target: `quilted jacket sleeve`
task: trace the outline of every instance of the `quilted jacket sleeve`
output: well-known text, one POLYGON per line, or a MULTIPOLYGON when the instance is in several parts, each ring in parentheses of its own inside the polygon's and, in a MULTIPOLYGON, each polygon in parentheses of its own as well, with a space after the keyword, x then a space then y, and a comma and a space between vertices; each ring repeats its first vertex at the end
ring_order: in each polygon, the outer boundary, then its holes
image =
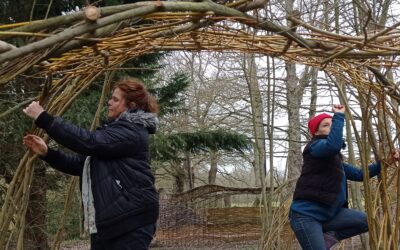
POLYGON ((85 156, 76 154, 67 154, 61 151, 49 148, 46 156, 40 158, 50 164, 50 166, 64 173, 75 176, 80 176, 82 172, 83 166, 84 166, 85 156))
POLYGON ((92 131, 78 127, 65 121, 60 117, 53 117, 46 112, 42 112, 35 122, 37 126, 45 130, 50 137, 60 144, 80 154, 90 156, 96 156, 100 158, 107 158, 126 157, 143 152, 143 150, 148 148, 148 133, 146 129, 142 127, 133 125, 126 121, 120 121, 114 122, 108 127, 92 131))
MULTIPOLYGON (((354 181, 363 181, 363 169, 347 164, 343 164, 344 169, 346 176, 347 179, 354 181)), ((368 166, 369 177, 373 177, 379 174, 380 174, 381 168, 380 161, 376 162, 369 165, 368 166)))

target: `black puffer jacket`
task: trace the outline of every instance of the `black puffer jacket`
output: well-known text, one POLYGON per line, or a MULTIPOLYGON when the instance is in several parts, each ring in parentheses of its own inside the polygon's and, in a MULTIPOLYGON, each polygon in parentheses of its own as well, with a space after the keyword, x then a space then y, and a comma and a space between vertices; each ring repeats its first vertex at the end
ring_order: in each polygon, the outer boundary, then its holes
POLYGON ((154 133, 156 128, 156 117, 150 113, 146 113, 141 110, 132 110, 129 112, 123 113, 118 120, 113 121, 99 128, 93 132, 78 127, 68 123, 59 117, 54 117, 45 112, 40 115, 36 121, 37 126, 43 128, 49 135, 53 139, 60 144, 72 150, 78 154, 67 154, 57 150, 49 149, 48 153, 43 159, 56 169, 71 175, 81 176, 86 157, 91 155, 90 168, 91 186, 94 199, 94 206, 96 211, 95 218, 99 239, 110 239, 140 227, 157 221, 159 208, 158 195, 154 186, 154 177, 150 170, 149 159, 149 133, 154 133))

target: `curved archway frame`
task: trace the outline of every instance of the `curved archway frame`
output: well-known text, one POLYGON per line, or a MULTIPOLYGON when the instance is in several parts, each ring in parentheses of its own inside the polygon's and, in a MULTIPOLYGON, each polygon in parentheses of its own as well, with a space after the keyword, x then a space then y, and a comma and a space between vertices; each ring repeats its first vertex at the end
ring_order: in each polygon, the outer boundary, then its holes
POLYGON ((211 1, 193 2, 154 1, 107 7, 99 9, 102 17, 94 22, 85 21, 85 12, 81 11, 70 15, 57 17, 25 24, 10 30, 0 32, 0 39, 8 39, 20 36, 31 36, 37 38, 33 42, 22 47, 9 50, 0 54, 0 63, 2 63, 0 85, 5 83, 34 66, 39 66, 39 75, 62 75, 64 84, 77 76, 87 80, 95 72, 112 69, 127 60, 149 52, 175 50, 200 51, 218 51, 222 52, 235 51, 262 54, 277 57, 286 61, 310 65, 339 76, 351 85, 366 89, 375 83, 365 77, 368 69, 378 76, 378 85, 372 89, 381 89, 382 84, 388 89, 387 94, 398 99, 400 95, 394 84, 378 73, 380 68, 400 67, 396 58, 400 53, 400 40, 395 29, 399 23, 375 33, 357 37, 337 34, 316 28, 301 20, 298 12, 287 16, 288 27, 260 18, 257 13, 264 8, 264 0, 253 1, 240 1, 221 5, 211 1), (44 29, 51 30, 46 33, 38 33, 44 29), (60 27, 70 27, 61 31, 60 27))

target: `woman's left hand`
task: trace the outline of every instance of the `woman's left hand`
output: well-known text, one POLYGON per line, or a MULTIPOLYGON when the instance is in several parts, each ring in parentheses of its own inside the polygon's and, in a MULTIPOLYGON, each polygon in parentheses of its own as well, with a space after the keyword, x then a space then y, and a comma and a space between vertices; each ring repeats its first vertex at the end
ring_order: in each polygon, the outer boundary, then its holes
POLYGON ((48 147, 44 140, 40 137, 32 134, 27 134, 29 135, 24 136, 23 140, 23 144, 24 144, 31 150, 35 153, 41 156, 46 156, 48 152, 48 147))
POLYGON ((390 165, 397 161, 400 161, 400 149, 395 149, 391 152, 393 153, 385 160, 385 164, 386 163, 390 165))
POLYGON ((40 114, 44 111, 43 107, 36 101, 34 101, 22 111, 29 117, 35 120, 37 119, 40 114))

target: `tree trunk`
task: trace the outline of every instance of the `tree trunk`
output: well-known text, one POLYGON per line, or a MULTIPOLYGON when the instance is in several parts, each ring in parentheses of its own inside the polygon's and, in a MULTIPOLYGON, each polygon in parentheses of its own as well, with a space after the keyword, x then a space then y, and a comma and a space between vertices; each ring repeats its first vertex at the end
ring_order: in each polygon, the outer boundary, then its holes
POLYGON ((191 165, 191 161, 190 152, 186 151, 188 152, 185 152, 185 160, 183 164, 183 168, 187 178, 185 178, 186 180, 186 188, 187 186, 189 190, 194 188, 194 175, 193 170, 191 165))
POLYGON ((257 71, 254 54, 245 54, 244 68, 244 72, 246 80, 249 90, 251 106, 252 114, 252 118, 253 130, 255 138, 254 157, 255 161, 254 165, 255 182, 256 186, 260 186, 260 184, 264 182, 265 174, 265 133, 263 121, 263 105, 261 96, 261 92, 259 86, 257 78, 257 71))
POLYGON ((231 207, 232 205, 231 199, 231 195, 228 194, 224 196, 224 207, 231 207))
POLYGON ((316 104, 318 95, 317 94, 318 87, 316 86, 318 85, 317 78, 317 73, 315 73, 311 75, 311 95, 310 104, 309 115, 308 119, 311 119, 314 115, 315 117, 316 111, 316 104))
MULTIPOLYGON (((310 69, 311 73, 309 72, 309 68, 306 68, 303 75, 301 79, 298 78, 296 74, 296 64, 286 63, 286 69, 287 75, 286 80, 287 94, 286 99, 287 97, 288 122, 289 126, 288 131, 288 148, 289 146, 287 161, 288 172, 287 177, 288 180, 295 179, 300 175, 302 163, 301 138, 301 130, 298 128, 301 128, 300 117, 300 107, 303 95, 304 88, 306 87, 310 79, 312 74, 317 74, 317 70, 311 70, 310 69)), ((294 188, 294 181, 292 184, 288 186, 286 194, 288 194, 292 192, 294 188)))
POLYGON ((216 179, 218 167, 218 155, 216 151, 212 150, 210 152, 210 168, 208 180, 208 184, 216 184, 216 179))
POLYGON ((186 179, 185 175, 182 170, 182 172, 178 172, 174 177, 175 177, 175 193, 181 193, 185 191, 185 179, 186 179))
POLYGON ((296 64, 286 63, 286 69, 287 75, 286 79, 287 91, 287 98, 288 120, 289 127, 288 130, 288 139, 289 149, 287 162, 288 166, 288 175, 289 179, 296 178, 300 175, 302 161, 301 148, 301 134, 299 128, 301 128, 299 111, 301 102, 301 96, 299 96, 298 87, 298 82, 299 80, 296 74, 296 64))
POLYGON ((172 177, 173 179, 173 188, 172 192, 175 193, 181 193, 185 191, 185 185, 187 177, 187 172, 186 172, 184 167, 184 163, 177 161, 172 161, 171 164, 171 171, 168 171, 172 177))
MULTIPOLYGON (((285 63, 286 71, 286 87, 287 91, 286 95, 288 115, 288 145, 287 168, 287 180, 296 179, 300 175, 302 163, 301 140, 301 129, 300 116, 299 112, 304 89, 306 87, 310 77, 308 73, 309 68, 306 67, 301 80, 297 77, 296 65, 288 62, 285 63)), ((293 11, 294 0, 286 0, 285 5, 289 14, 293 11)), ((294 181, 285 188, 284 196, 291 194, 294 188, 294 181)))

